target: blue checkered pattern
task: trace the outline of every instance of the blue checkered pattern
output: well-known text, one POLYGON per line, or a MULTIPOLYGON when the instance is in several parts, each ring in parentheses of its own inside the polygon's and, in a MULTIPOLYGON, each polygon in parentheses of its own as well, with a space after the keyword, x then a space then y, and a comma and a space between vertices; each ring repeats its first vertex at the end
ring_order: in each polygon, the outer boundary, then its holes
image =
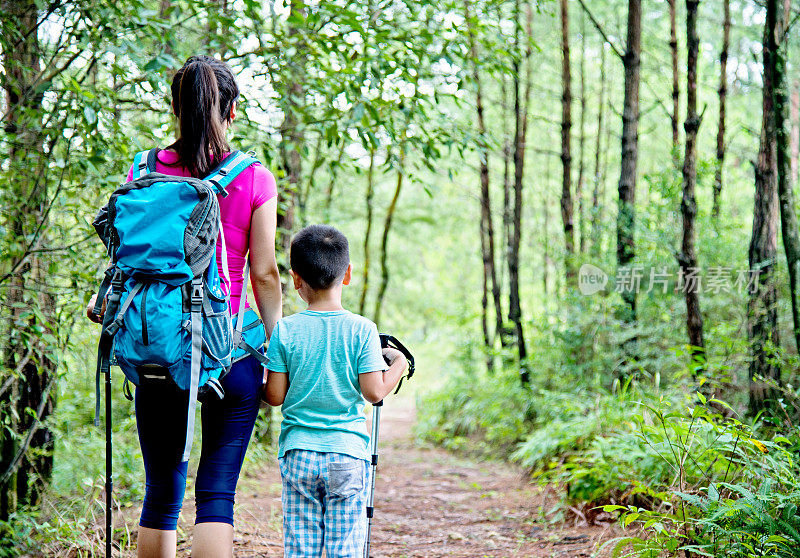
POLYGON ((305 450, 290 450, 279 460, 283 488, 282 493, 284 540, 284 558, 320 558, 324 547, 327 558, 362 558, 366 539, 366 505, 369 482, 369 465, 367 461, 338 453, 323 453, 305 450))

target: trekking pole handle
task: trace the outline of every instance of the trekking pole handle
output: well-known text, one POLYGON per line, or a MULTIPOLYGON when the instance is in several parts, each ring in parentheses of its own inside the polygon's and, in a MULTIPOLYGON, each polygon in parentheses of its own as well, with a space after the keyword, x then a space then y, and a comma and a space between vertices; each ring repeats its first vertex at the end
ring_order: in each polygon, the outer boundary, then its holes
POLYGON ((408 372, 406 376, 400 380, 394 393, 397 394, 402 386, 403 379, 412 377, 415 371, 415 361, 414 357, 408 349, 398 340, 394 336, 387 334, 380 334, 381 348, 392 348, 398 350, 404 355, 408 362, 408 372))

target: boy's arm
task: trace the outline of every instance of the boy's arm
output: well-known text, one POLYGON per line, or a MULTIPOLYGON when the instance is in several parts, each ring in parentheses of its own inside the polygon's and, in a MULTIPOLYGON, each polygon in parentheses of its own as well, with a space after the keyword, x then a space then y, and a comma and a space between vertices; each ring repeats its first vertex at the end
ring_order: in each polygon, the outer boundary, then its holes
POLYGON ((384 348, 382 354, 389 359, 390 363, 388 370, 371 372, 359 374, 358 378, 362 393, 366 400, 373 404, 382 401, 394 388, 401 378, 407 367, 407 361, 404 355, 400 351, 390 348, 384 348))
POLYGON ((278 372, 268 370, 267 382, 264 387, 264 394, 266 402, 272 406, 279 406, 283 404, 289 386, 288 373, 278 372))

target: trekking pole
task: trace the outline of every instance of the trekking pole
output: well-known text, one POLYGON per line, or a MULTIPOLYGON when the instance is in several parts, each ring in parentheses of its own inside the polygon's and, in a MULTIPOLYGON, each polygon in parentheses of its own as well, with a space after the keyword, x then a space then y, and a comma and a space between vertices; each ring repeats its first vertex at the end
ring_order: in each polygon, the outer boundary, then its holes
MULTIPOLYGON (((111 352, 113 344, 113 338, 120 326, 116 319, 123 282, 121 274, 115 273, 112 281, 105 312, 102 316, 102 324, 98 349, 96 377, 96 392, 95 425, 99 427, 100 403, 100 376, 104 375, 105 389, 105 402, 106 468, 105 490, 106 494, 105 511, 105 552, 106 558, 112 558, 112 542, 113 538, 112 527, 113 466, 112 439, 112 394, 111 371, 111 352)), ((102 300, 98 300, 93 311, 96 316, 101 316, 102 300)))
POLYGON ((106 527, 105 538, 106 558, 111 558, 112 554, 112 496, 113 490, 112 433, 111 424, 112 418, 111 411, 112 407, 111 402, 112 389, 111 380, 111 371, 110 366, 106 369, 105 380, 105 401, 106 423, 106 481, 105 485, 106 497, 106 527))
POLYGON ((367 510, 368 525, 367 526, 367 538, 364 558, 369 558, 371 531, 372 520, 374 513, 374 496, 378 457, 378 440, 380 420, 380 413, 383 405, 383 401, 373 404, 372 430, 372 434, 370 442, 372 455, 371 464, 372 469, 370 493, 368 497, 367 510))
POLYGON ((112 554, 112 494, 113 490, 112 451, 112 392, 110 358, 110 349, 113 335, 110 322, 113 321, 107 317, 111 313, 107 311, 98 349, 98 358, 96 378, 96 386, 97 398, 95 414, 95 424, 99 426, 100 403, 99 399, 100 387, 100 375, 104 375, 105 391, 105 410, 106 460, 105 467, 106 471, 105 486, 106 497, 105 506, 105 558, 111 558, 112 554))
MULTIPOLYGON (((367 514, 368 522, 364 558, 369 558, 371 539, 371 527, 374 514, 374 497, 378 458, 378 442, 381 410, 383 405, 383 401, 373 404, 372 429, 372 433, 370 441, 371 453, 371 462, 372 472, 367 505, 367 514)), ((411 378, 415 370, 415 366, 414 357, 406 347, 391 335, 384 334, 380 334, 381 347, 384 348, 390 347, 399 350, 406 358, 408 362, 408 369, 407 378, 411 378)), ((398 393, 401 386, 403 378, 402 377, 394 393, 398 393)))

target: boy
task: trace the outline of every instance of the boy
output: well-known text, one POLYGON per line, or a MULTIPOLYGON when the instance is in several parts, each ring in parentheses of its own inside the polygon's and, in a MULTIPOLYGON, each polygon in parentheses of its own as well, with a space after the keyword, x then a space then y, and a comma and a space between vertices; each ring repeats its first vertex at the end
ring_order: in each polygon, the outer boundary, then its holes
POLYGON ((368 484, 369 458, 364 399, 373 403, 381 401, 397 384, 406 368, 406 359, 398 350, 381 349, 377 326, 365 318, 345 310, 341 304, 342 287, 350 282, 352 269, 347 239, 334 227, 313 224, 294 235, 290 249, 291 275, 299 295, 308 305, 308 309, 280 320, 273 331, 268 348, 268 379, 264 389, 267 402, 273 406, 282 405, 283 418, 279 440, 279 460, 281 473, 285 557, 320 557, 324 547, 328 558, 362 557, 366 538, 366 503, 368 484), (383 355, 390 363, 387 370, 383 355))

